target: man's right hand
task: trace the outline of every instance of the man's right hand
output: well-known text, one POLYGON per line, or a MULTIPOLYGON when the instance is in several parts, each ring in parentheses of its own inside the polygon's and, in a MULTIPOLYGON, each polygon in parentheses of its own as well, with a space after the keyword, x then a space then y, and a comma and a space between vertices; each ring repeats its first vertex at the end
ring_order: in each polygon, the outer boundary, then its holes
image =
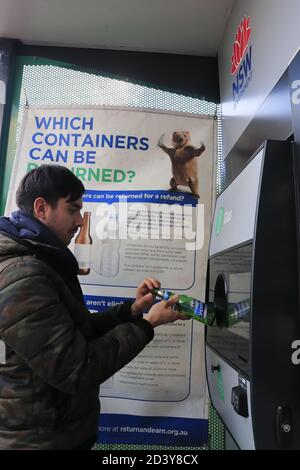
POLYGON ((154 328, 163 324, 170 323, 175 321, 179 319, 186 320, 191 319, 183 314, 173 309, 174 306, 178 300, 178 296, 174 294, 169 300, 165 301, 161 301, 156 304, 150 309, 148 314, 143 318, 148 321, 149 321, 154 328))

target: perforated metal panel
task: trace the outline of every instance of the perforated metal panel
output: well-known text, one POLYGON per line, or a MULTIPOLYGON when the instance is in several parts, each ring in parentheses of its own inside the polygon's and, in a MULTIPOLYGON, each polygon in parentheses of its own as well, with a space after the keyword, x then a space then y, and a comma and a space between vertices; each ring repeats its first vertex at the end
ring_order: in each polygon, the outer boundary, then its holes
MULTIPOLYGON (((29 58, 20 58, 16 65, 16 86, 14 92, 13 107, 6 161, 3 197, 5 200, 13 161, 21 125, 24 107, 26 102, 30 105, 96 105, 119 106, 154 109, 166 111, 185 112, 202 115, 208 115, 215 116, 218 122, 217 131, 217 148, 218 152, 216 190, 218 195, 222 189, 225 180, 224 167, 222 157, 222 141, 220 107, 213 103, 150 87, 143 84, 134 84, 127 81, 101 75, 90 70, 73 67, 69 65, 56 62, 52 65, 46 60, 33 57, 29 58)), ((209 405, 209 443, 203 449, 224 449, 224 428, 213 407, 209 405)), ((158 446, 147 447, 143 446, 114 445, 110 446, 97 444, 93 449, 127 449, 131 448, 144 450, 152 449, 165 449, 168 447, 158 446)), ((190 447, 187 449, 192 450, 197 448, 190 447)))

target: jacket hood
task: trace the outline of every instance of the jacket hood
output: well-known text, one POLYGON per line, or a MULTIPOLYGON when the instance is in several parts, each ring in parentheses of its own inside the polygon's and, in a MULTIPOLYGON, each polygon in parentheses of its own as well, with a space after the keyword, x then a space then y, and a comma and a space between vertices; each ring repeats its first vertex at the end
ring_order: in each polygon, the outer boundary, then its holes
POLYGON ((0 231, 6 233, 15 239, 35 241, 61 248, 66 250, 66 247, 58 237, 44 224, 34 217, 22 210, 14 211, 9 217, 0 217, 0 231))
POLYGON ((62 275, 68 277, 74 281, 77 276, 79 269, 77 261, 72 253, 55 234, 44 224, 34 217, 21 210, 13 212, 9 218, 5 217, 0 217, 0 261, 12 257, 23 256, 26 254, 33 254, 45 262, 62 275))

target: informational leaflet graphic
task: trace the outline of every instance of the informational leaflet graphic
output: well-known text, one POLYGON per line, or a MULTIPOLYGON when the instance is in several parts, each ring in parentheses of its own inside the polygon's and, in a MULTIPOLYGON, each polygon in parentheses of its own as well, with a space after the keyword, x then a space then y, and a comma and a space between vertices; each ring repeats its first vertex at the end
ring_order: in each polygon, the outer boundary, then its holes
MULTIPOLYGON (((146 277, 154 277, 160 281, 163 288, 204 300, 207 260, 212 206, 214 198, 215 120, 210 117, 126 109, 91 107, 31 107, 26 109, 11 181, 6 213, 16 209, 14 197, 19 183, 24 174, 43 163, 65 165, 84 183, 86 191, 83 198, 84 225, 68 247, 74 252, 80 267, 80 280, 88 309, 103 315, 107 308, 135 296, 136 287, 146 277)), ((130 363, 101 386, 101 414, 99 438, 101 442, 150 443, 180 445, 201 445, 207 439, 207 421, 203 326, 196 321, 182 321, 156 328, 154 340, 130 363)))

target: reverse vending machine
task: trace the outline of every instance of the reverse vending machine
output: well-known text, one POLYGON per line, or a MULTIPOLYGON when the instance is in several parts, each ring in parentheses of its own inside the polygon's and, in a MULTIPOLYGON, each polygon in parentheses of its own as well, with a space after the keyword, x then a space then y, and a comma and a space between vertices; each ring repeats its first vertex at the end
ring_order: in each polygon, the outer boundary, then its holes
POLYGON ((296 207, 295 190, 296 181, 294 172, 292 142, 267 141, 217 199, 211 236, 209 256, 209 301, 213 303, 215 317, 213 325, 206 329, 206 368, 209 391, 212 403, 240 449, 300 449, 300 364, 292 360, 294 340, 300 339, 300 323, 297 233, 299 226, 296 207), (247 305, 249 308, 241 316, 236 312, 236 322, 229 321, 233 305, 247 305))

